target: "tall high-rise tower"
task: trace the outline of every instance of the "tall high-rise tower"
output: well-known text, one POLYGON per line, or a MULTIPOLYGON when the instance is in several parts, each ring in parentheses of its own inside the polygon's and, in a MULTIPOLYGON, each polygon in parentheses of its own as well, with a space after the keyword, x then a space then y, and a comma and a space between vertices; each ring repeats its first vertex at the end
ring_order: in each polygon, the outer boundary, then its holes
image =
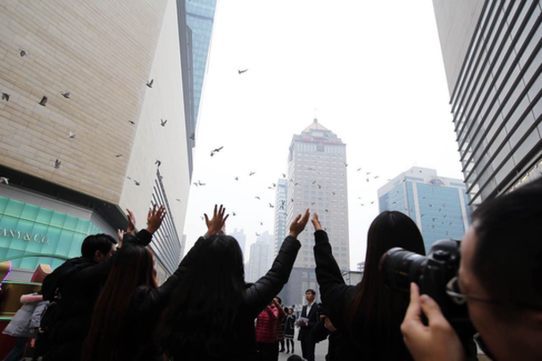
POLYGON ((258 236, 256 243, 252 244, 250 248, 250 259, 248 264, 247 281, 251 282, 255 282, 269 271, 274 260, 273 256, 274 240, 273 236, 266 231, 258 236))
POLYGON ((542 163, 542 79, 540 75, 542 27, 540 23, 542 8, 540 1, 433 0, 434 7, 449 90, 453 119, 467 191, 472 205, 512 190, 521 183, 540 176, 539 167, 542 163))
POLYGON ((275 206, 275 244, 274 255, 278 254, 283 241, 288 233, 287 232, 288 226, 286 222, 287 218, 287 213, 288 181, 285 179, 279 179, 277 183, 276 189, 275 206))
MULTIPOLYGON (((346 146, 337 135, 320 124, 315 118, 313 123, 302 131, 300 135, 294 135, 290 147, 288 166, 288 175, 287 224, 290 224, 297 215, 304 212, 307 208, 311 208, 311 213, 316 212, 329 235, 334 255, 339 265, 342 270, 349 270, 349 241, 348 222, 346 160, 346 146)), ((303 247, 296 260, 295 267, 315 268, 315 263, 312 248, 314 241, 312 226, 308 223, 307 230, 300 235, 300 242, 308 247, 303 247)))
POLYGON ((197 122, 204 83, 204 79, 208 62, 212 33, 214 22, 214 18, 216 6, 216 0, 192 0, 186 1, 187 23, 191 30, 192 59, 193 71, 193 90, 194 112, 194 122, 197 122))
POLYGON ((414 167, 399 175, 378 190, 380 212, 387 211, 399 211, 410 217, 418 226, 423 236, 425 247, 427 252, 435 241, 442 239, 461 239, 469 226, 471 213, 466 192, 466 188, 461 179, 438 177, 436 170, 414 167))
POLYGON ((246 236, 243 229, 238 230, 236 227, 229 235, 236 239, 242 251, 244 260, 246 260, 246 236))

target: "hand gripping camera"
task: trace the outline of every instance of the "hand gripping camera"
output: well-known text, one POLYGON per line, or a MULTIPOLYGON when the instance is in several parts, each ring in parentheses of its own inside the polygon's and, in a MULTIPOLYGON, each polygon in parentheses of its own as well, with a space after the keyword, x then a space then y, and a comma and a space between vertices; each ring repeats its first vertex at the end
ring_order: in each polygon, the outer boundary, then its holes
POLYGON ((415 282, 419 286, 421 294, 427 294, 438 303, 444 316, 450 323, 458 335, 464 346, 468 355, 477 351, 473 342, 473 336, 476 332, 469 318, 466 303, 457 304, 449 294, 451 290, 451 280, 457 277, 460 263, 460 241, 448 239, 450 240, 440 240, 434 243, 426 257, 403 249, 399 247, 393 248, 384 254, 380 262, 380 269, 385 283, 393 289, 409 292, 411 282, 415 282))

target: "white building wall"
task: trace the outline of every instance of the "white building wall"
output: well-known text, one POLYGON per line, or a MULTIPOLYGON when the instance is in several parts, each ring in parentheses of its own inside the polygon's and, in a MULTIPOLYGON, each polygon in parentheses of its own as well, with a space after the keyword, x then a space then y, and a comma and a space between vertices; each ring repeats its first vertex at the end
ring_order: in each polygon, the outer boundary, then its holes
POLYGON ((440 41, 447 79, 448 83, 449 93, 452 94, 455 85, 480 15, 483 8, 484 0, 433 0, 434 11, 437 22, 440 41))
POLYGON ((137 130, 126 174, 130 179, 125 178, 119 206, 123 209, 129 208, 134 211, 140 228, 144 227, 156 176, 156 167, 155 162, 158 158, 162 163, 160 170, 179 238, 183 233, 190 183, 188 165, 187 137, 185 123, 178 28, 176 0, 169 0, 149 78, 155 80, 152 89, 147 87, 140 118, 136 120, 137 130), (169 120, 164 128, 160 123, 161 119, 169 120), (140 181, 140 186, 135 185, 134 180, 140 181))

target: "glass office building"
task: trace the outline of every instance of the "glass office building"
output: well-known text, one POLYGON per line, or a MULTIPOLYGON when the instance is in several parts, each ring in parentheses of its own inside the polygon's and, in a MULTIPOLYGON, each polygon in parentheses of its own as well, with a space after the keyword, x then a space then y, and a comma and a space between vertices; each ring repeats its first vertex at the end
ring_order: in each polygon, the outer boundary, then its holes
POLYGON ((485 1, 481 0, 463 1, 433 0, 443 57, 450 95, 450 100, 462 167, 471 204, 475 204, 511 190, 526 179, 529 174, 541 175, 533 172, 542 159, 542 119, 541 84, 542 56, 540 52, 542 35, 542 7, 539 1, 485 1))
POLYGON ((205 73, 207 64, 215 13, 216 4, 216 0, 191 0, 186 2, 187 23, 192 31, 193 83, 194 93, 194 121, 197 122, 200 102, 202 94, 205 73))
POLYGON ((385 211, 398 211, 407 215, 418 225, 423 236, 427 252, 434 242, 440 239, 461 239, 469 226, 471 213, 465 186, 461 180, 438 177, 435 170, 415 167, 403 173, 378 190, 380 212, 385 211))

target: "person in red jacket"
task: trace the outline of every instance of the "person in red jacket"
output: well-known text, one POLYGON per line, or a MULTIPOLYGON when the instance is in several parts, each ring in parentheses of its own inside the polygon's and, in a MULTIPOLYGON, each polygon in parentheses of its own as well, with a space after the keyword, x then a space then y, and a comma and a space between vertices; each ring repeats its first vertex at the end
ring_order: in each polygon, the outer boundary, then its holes
POLYGON ((276 299, 273 299, 271 303, 258 315, 256 323, 256 338, 258 353, 258 361, 277 361, 278 357, 278 344, 276 330, 276 326, 279 322, 279 309, 280 305, 278 305, 276 299))

